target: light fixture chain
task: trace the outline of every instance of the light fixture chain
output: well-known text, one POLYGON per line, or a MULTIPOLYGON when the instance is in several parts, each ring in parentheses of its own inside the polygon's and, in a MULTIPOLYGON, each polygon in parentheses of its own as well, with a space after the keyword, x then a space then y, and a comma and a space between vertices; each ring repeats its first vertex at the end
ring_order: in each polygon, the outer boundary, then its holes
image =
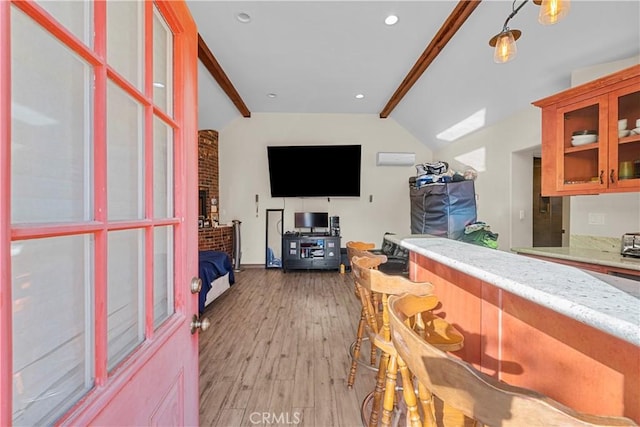
POLYGON ((514 0, 512 4, 512 11, 505 21, 503 27, 503 31, 507 31, 508 29, 507 25, 508 23, 519 11, 529 0, 524 0, 516 9, 515 6, 516 0, 514 0))

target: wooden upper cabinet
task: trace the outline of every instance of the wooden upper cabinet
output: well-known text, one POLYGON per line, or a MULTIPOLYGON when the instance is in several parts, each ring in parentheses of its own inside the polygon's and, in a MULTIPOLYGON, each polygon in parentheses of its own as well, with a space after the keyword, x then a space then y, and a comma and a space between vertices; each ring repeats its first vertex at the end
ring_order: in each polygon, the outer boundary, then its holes
POLYGON ((626 131, 636 128, 636 121, 640 119, 640 64, 607 76, 561 92, 533 103, 542 109, 542 195, 555 196, 640 191, 640 176, 633 173, 640 168, 635 162, 640 162, 640 129, 627 135, 619 135, 618 120, 627 119, 626 131), (574 134, 585 132, 595 135, 596 141, 571 141, 574 134))

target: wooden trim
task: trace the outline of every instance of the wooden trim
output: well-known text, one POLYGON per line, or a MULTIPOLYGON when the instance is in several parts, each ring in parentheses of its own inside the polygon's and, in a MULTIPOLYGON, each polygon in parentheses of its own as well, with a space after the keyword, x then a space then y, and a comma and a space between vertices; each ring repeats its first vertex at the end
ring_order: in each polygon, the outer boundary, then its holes
POLYGON ((610 92, 615 88, 622 87, 632 84, 629 80, 640 76, 640 65, 634 65, 628 68, 582 84, 554 94, 548 97, 532 102, 533 105, 539 107, 546 107, 553 104, 566 104, 568 99, 580 96, 580 98, 570 100, 570 102, 575 102, 585 98, 592 98, 610 92), (617 87, 611 88, 614 85, 618 85, 617 87))
MULTIPOLYGON (((152 105, 144 105, 144 124, 145 128, 143 149, 144 153, 144 214, 146 220, 152 220, 154 216, 154 200, 155 196, 153 184, 154 176, 154 148, 155 135, 153 111, 152 105)), ((145 229, 143 240, 145 247, 144 256, 145 260, 144 267, 144 311, 145 315, 144 322, 145 338, 152 341, 154 337, 154 285, 155 281, 153 261, 154 257, 154 227, 149 227, 145 229)), ((143 9, 144 23, 144 63, 144 92, 146 97, 154 103, 153 99, 154 49, 154 3, 145 1, 143 9)))
POLYGON ((200 34, 198 34, 198 57, 219 85, 236 107, 243 117, 247 118, 251 117, 251 113, 222 68, 202 38, 200 34))
POLYGON ((419 58, 388 102, 380 114, 380 118, 387 118, 393 110, 416 82, 449 41, 461 27, 466 20, 480 3, 481 0, 460 0, 455 8, 419 58))

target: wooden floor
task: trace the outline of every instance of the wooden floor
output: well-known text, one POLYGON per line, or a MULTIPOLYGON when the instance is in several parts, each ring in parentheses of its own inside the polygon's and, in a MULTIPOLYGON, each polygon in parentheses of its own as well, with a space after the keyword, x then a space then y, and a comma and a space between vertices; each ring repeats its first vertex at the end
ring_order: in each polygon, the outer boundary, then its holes
POLYGON ((345 426, 361 426, 360 406, 364 398, 374 387, 374 371, 359 367, 354 388, 350 390, 346 387, 349 365, 348 348, 354 339, 361 306, 353 293, 353 283, 349 273, 307 271, 283 273, 280 269, 247 268, 235 274, 236 283, 205 310, 204 316, 209 318, 212 324, 210 329, 200 334, 200 425, 205 426, 311 426, 322 427, 345 426))

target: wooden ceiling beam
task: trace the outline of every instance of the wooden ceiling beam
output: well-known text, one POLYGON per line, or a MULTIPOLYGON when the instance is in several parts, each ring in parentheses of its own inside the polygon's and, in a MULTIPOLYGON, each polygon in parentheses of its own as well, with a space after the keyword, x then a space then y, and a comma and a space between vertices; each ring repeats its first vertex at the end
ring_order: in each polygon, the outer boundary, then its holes
POLYGON ((218 62, 200 35, 198 33, 198 57, 219 85, 236 107, 243 117, 247 118, 251 117, 251 113, 235 88, 218 62))
POLYGON ((380 114, 380 118, 387 118, 393 110, 416 82, 449 41, 461 27, 466 20, 479 4, 481 0, 460 0, 443 25, 414 65, 390 99, 380 114))

